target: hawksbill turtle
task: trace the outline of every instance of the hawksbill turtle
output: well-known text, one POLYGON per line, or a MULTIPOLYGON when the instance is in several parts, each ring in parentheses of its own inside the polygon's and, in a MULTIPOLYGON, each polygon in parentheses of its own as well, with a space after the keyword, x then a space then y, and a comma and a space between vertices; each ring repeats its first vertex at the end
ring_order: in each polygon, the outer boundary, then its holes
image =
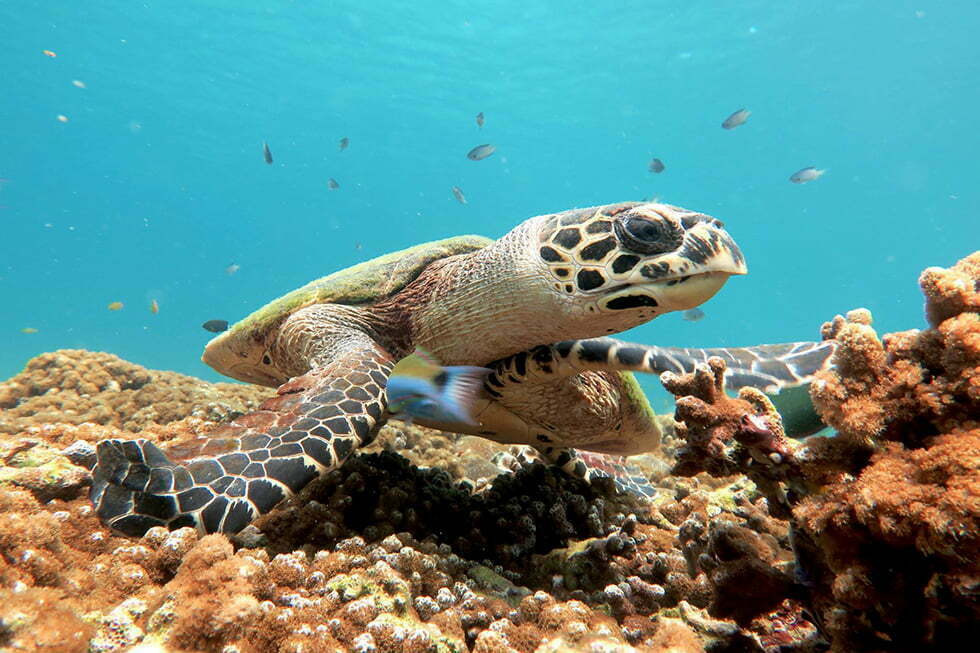
POLYGON ((637 345, 606 338, 668 312, 690 309, 712 297, 731 276, 747 273, 744 256, 719 219, 666 204, 629 202, 531 217, 496 241, 478 236, 462 236, 423 244, 367 261, 310 283, 264 306, 209 342, 201 359, 218 371, 241 381, 277 387, 279 392, 256 411, 231 421, 191 445, 165 453, 148 440, 106 440, 98 443, 91 498, 100 517, 114 530, 137 536, 154 526, 194 527, 203 532, 236 532, 324 473, 341 465, 357 448, 371 442, 387 418, 385 386, 395 364, 421 347, 444 365, 476 365, 491 368, 473 412, 477 424, 417 423, 537 448, 548 461, 587 479, 592 471, 574 450, 624 455, 654 450, 661 436, 654 413, 631 372, 689 371, 712 355, 722 355, 728 363, 730 388, 752 385, 767 391, 804 384, 815 371, 828 364, 831 350, 827 343, 795 343, 742 348, 700 350, 637 345))

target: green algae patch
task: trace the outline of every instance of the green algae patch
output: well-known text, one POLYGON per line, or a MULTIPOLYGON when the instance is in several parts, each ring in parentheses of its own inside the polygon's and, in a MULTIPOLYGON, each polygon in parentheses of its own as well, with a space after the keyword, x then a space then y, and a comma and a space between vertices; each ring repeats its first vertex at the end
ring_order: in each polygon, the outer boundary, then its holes
POLYGON ((89 653, 110 653, 128 648, 142 640, 144 632, 135 622, 147 609, 147 603, 137 598, 131 598, 124 601, 104 616, 97 613, 91 613, 84 618, 98 626, 95 636, 90 640, 88 649, 89 653))
POLYGON ((379 612, 405 615, 411 600, 411 593, 409 585, 406 581, 396 577, 391 577, 384 579, 374 579, 363 573, 341 574, 331 579, 326 585, 328 589, 336 592, 341 600, 348 602, 358 599, 369 599, 379 612))
POLYGON ((493 596, 504 600, 513 607, 517 607, 521 600, 531 592, 526 588, 517 586, 509 580, 491 569, 483 565, 475 565, 467 570, 467 575, 477 583, 481 589, 493 596))

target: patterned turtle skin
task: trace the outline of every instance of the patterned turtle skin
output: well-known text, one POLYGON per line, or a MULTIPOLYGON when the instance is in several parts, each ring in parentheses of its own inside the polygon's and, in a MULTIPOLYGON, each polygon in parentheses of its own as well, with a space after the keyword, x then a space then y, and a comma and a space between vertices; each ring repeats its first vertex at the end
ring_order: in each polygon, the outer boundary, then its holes
POLYGON ((202 359, 221 373, 244 381, 278 387, 277 396, 195 442, 163 451, 147 440, 99 442, 91 498, 100 517, 114 530, 136 536, 154 526, 234 533, 345 460, 359 447, 371 442, 387 417, 385 387, 394 365, 420 347, 445 365, 481 365, 492 369, 474 411, 476 425, 416 421, 437 428, 531 446, 567 472, 589 479, 597 468, 576 455, 575 449, 618 455, 654 450, 661 437, 655 417, 632 372, 688 371, 712 354, 729 360, 730 388, 750 385, 772 391, 805 385, 815 372, 828 364, 832 344, 804 343, 712 350, 649 347, 605 338, 669 312, 693 308, 713 296, 731 276, 747 273, 743 255, 720 221, 697 212, 666 204, 629 202, 530 217, 497 241, 469 235, 420 245, 369 261, 313 282, 261 308, 208 343, 202 359))

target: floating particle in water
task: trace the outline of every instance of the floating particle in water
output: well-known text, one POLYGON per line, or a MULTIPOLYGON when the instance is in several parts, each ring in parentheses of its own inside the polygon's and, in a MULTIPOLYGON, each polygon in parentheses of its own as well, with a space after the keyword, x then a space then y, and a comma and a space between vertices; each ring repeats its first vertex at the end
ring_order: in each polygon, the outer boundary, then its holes
POLYGON ((485 121, 484 113, 483 112, 479 112, 476 117, 476 123, 480 129, 484 125, 485 121))
POLYGON ((495 151, 495 146, 488 144, 481 144, 471 149, 467 154, 467 158, 474 161, 482 160, 492 155, 495 151))
POLYGON ((815 180, 821 177, 827 170, 820 169, 810 166, 811 167, 806 167, 792 174, 789 179, 792 183, 801 184, 815 180))
POLYGON ((42 53, 46 56, 50 58, 56 58, 57 54, 53 51, 45 49, 46 50, 42 50, 42 53))
POLYGON ((329 178, 327 182, 327 185, 328 189, 333 190, 339 189, 340 186, 338 182, 333 178, 329 178))
POLYGON ((467 204, 466 198, 461 189, 457 186, 452 186, 452 193, 456 200, 463 204, 467 204))
POLYGON ((124 308, 124 303, 120 301, 113 301, 107 305, 107 309, 111 311, 118 311, 124 308))
POLYGON ((733 129, 745 123, 751 114, 751 112, 745 108, 741 108, 733 113, 724 120, 721 126, 727 130, 733 129))
POLYGON ((157 299, 152 299, 149 306, 149 309, 152 314, 159 314, 159 305, 157 299))
POLYGON ((72 81, 73 85, 78 88, 83 89, 87 88, 85 83, 82 81, 77 79, 72 81))
POLYGON ((339 144, 339 150, 342 151, 346 149, 349 145, 349 139, 348 137, 344 137, 340 139, 339 144))
POLYGON ((358 242, 356 243, 355 244, 355 249, 358 250, 362 250, 363 248, 363 247, 362 243, 358 242))
POLYGON ((657 174, 661 173, 665 170, 665 166, 663 162, 658 158, 653 158, 649 164, 649 168, 650 172, 657 174))
POLYGON ((227 330, 229 324, 227 320, 213 319, 215 320, 208 320, 202 324, 202 328, 210 332, 217 333, 223 332, 227 330))
POLYGON ((233 263, 228 265, 225 269, 225 273, 229 276, 234 275, 240 269, 240 265, 236 263, 233 263))
POLYGON ((25 327, 21 329, 20 328, 20 332, 24 334, 35 334, 39 332, 40 331, 36 328, 32 327, 25 327))
POLYGON ((57 115, 57 120, 62 123, 67 123, 69 122, 69 118, 62 114, 57 115))
POLYGON ((697 308, 694 308, 686 310, 682 313, 682 319, 686 321, 694 322, 702 320, 705 316, 705 314, 701 309, 697 308))
POLYGON ((267 143, 263 141, 263 156, 266 163, 271 165, 273 162, 273 156, 269 147, 267 143))
POLYGON ((132 120, 127 123, 127 127, 131 133, 135 134, 140 132, 143 126, 140 121, 132 120))

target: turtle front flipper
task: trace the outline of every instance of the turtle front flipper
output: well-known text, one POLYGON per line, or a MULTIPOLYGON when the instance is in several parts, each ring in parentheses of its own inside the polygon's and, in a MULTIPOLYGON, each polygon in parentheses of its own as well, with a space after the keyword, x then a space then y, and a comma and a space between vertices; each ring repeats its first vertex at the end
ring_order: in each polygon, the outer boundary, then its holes
POLYGON ((607 338, 594 338, 564 341, 539 347, 504 358, 489 365, 494 371, 486 382, 491 387, 503 387, 511 383, 539 382, 588 370, 609 371, 629 371, 658 374, 668 371, 679 373, 692 373, 697 364, 706 362, 712 356, 722 357, 728 366, 726 376, 728 387, 735 390, 745 386, 755 387, 767 393, 777 393, 782 389, 808 383, 816 372, 829 366, 835 345, 834 341, 814 342, 801 342, 745 347, 715 348, 702 349, 649 346, 607 338))
POLYGON ((495 397, 500 396, 501 390, 514 384, 550 382, 558 377, 574 375, 584 371, 627 371, 658 374, 668 371, 676 373, 689 373, 712 356, 719 356, 727 362, 726 379, 728 388, 736 391, 744 386, 757 388, 768 394, 783 416, 787 433, 795 438, 808 435, 824 428, 809 399, 809 384, 817 372, 830 366, 836 344, 832 341, 816 342, 801 342, 740 347, 699 349, 651 346, 626 342, 610 338, 594 338, 564 341, 531 349, 494 362, 489 367, 494 370, 485 383, 488 392, 495 397))
POLYGON ((394 361, 386 351, 365 338, 358 345, 336 354, 332 361, 282 385, 277 396, 263 403, 258 411, 240 417, 200 442, 195 458, 174 462, 154 444, 146 440, 107 440, 99 443, 90 496, 100 518, 113 529, 136 537, 155 525, 173 529, 189 525, 207 533, 218 532, 235 533, 322 474, 340 466, 353 451, 373 438, 385 416, 385 386, 394 361))

